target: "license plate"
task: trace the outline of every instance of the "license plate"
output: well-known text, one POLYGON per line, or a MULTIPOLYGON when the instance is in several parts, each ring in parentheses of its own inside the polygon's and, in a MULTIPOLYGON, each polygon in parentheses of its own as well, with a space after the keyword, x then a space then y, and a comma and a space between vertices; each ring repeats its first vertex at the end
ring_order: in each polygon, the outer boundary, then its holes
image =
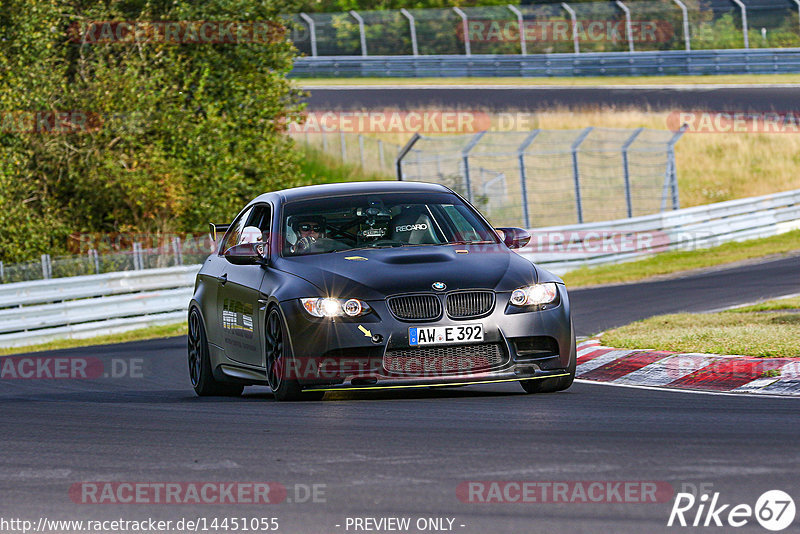
POLYGON ((409 328, 409 345, 414 346, 440 344, 450 344, 473 343, 483 341, 483 331, 482 324, 464 324, 466 325, 427 327, 413 327, 409 328))

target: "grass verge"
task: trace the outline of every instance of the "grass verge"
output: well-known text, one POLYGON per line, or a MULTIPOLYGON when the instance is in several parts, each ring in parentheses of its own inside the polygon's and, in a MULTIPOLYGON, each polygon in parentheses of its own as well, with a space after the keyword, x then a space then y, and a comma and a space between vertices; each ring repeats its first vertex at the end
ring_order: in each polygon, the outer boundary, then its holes
POLYGON ((800 230, 797 230, 766 238, 727 243, 706 249, 687 251, 673 251, 655 254, 644 259, 625 263, 578 269, 565 274, 563 278, 569 288, 585 286, 631 282, 662 275, 668 275, 697 269, 710 268, 766 256, 784 254, 800 251, 800 230))
POLYGON ((22 347, 6 348, 0 348, 0 356, 65 349, 88 346, 105 345, 144 340, 179 336, 188 334, 186 322, 155 326, 132 330, 123 333, 80 339, 66 339, 53 341, 41 344, 22 347))
POLYGON ((300 162, 301 182, 297 185, 310 185, 356 181, 385 180, 392 180, 394 177, 363 169, 356 165, 344 164, 334 156, 310 145, 298 143, 298 148, 302 155, 300 162))
POLYGON ((800 357, 800 346, 797 342, 797 334, 800 329, 800 314, 796 311, 800 304, 800 297, 781 299, 725 312, 705 314, 693 314, 687 313, 656 316, 605 332, 602 339, 605 346, 633 349, 648 349, 684 352, 742 355, 761 357, 800 357))
POLYGON ((790 84, 800 82, 800 74, 752 74, 747 76, 735 75, 670 76, 615 77, 611 76, 605 77, 445 77, 409 78, 294 78, 300 86, 338 86, 383 85, 389 86, 420 85, 463 86, 478 85, 541 86, 568 86, 639 85, 689 85, 710 84, 733 85, 774 84, 790 84))

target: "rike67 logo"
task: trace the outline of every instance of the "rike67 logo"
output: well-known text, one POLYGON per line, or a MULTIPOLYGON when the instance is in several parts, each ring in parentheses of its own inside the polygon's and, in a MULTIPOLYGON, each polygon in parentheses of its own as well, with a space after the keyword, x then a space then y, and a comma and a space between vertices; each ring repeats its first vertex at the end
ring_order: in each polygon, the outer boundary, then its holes
POLYGON ((761 495, 753 506, 744 503, 735 505, 722 503, 720 499, 720 493, 716 492, 711 495, 704 493, 698 497, 691 493, 677 493, 667 525, 668 526, 717 527, 728 526, 736 528, 750 524, 754 518, 762 527, 771 531, 782 531, 791 525, 795 518, 796 510, 794 501, 786 492, 779 490, 769 490, 761 495))

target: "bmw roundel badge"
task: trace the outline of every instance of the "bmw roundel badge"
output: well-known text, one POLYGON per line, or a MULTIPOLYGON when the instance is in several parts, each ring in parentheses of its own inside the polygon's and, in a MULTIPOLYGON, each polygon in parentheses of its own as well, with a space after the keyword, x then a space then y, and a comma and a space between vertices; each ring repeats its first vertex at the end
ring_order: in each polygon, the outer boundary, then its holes
POLYGON ((445 290, 447 286, 444 282, 437 281, 432 284, 432 288, 437 291, 441 291, 445 290))

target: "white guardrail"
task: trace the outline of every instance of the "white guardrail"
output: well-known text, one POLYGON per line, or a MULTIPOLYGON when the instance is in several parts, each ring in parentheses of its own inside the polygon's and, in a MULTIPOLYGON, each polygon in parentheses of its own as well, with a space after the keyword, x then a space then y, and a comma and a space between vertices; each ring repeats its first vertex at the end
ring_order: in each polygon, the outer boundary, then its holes
MULTIPOLYGON (((147 326, 184 321, 199 265, 186 266, 14 283, 0 285, 0 347, 24 346, 67 338, 83 338, 116 333, 147 326)), ((770 236, 800 228, 800 190, 671 211, 653 215, 595 223, 532 229, 532 243, 520 251, 522 255, 558 274, 583 266, 629 261, 657 251, 707 247, 729 242, 770 236)))

